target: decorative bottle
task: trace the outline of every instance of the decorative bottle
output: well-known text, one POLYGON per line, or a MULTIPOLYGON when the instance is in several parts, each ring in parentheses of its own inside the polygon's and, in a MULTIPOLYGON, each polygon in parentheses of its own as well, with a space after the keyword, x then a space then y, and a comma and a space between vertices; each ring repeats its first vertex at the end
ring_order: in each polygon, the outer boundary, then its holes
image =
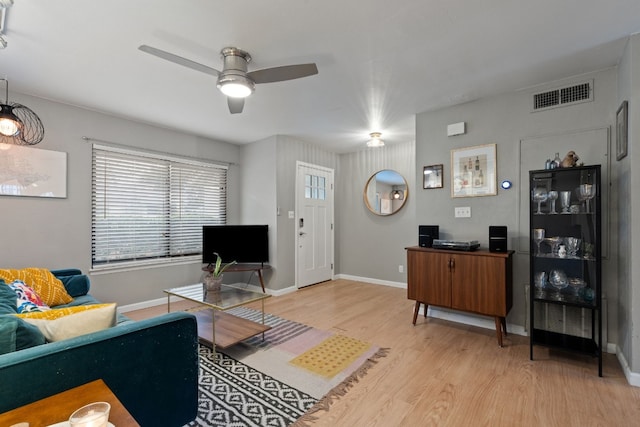
POLYGON ((557 151, 555 154, 555 157, 553 161, 553 168, 560 168, 561 166, 561 160, 557 151))

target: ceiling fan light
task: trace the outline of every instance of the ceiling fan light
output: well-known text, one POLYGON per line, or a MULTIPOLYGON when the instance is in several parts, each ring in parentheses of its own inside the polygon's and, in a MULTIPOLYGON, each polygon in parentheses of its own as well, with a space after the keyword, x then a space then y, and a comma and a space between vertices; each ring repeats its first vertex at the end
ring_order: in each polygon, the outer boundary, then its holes
POLYGON ((244 98, 248 96, 252 93, 251 89, 246 86, 242 84, 236 83, 228 83, 220 86, 220 91, 227 96, 237 98, 244 98))
POLYGON ((4 104, 0 104, 0 134, 11 137, 19 134, 22 127, 22 123, 18 117, 13 113, 13 109, 10 105, 4 104))
POLYGON ((227 96, 235 98, 245 98, 253 93, 255 86, 254 82, 242 75, 228 74, 223 75, 221 74, 218 80, 217 85, 221 92, 227 96))
POLYGON ((370 135, 371 139, 367 142, 367 147, 381 147, 385 145, 384 141, 381 138, 381 133, 379 132, 374 132, 370 133, 370 135))

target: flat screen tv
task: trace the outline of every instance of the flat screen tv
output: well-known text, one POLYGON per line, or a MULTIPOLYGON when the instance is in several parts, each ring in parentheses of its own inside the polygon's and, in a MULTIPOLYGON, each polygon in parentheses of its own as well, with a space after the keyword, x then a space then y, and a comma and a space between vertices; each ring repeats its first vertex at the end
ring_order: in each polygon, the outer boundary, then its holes
POLYGON ((235 261, 238 263, 267 263, 269 259, 268 236, 268 225, 215 225, 211 226, 203 226, 203 263, 209 264, 217 262, 214 253, 218 253, 222 259, 223 263, 235 261))

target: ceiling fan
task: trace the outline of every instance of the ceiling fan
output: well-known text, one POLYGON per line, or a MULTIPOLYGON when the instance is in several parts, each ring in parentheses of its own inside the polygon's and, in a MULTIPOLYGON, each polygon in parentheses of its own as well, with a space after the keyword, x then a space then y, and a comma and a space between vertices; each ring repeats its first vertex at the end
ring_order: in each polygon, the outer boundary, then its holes
POLYGON ((275 67, 247 72, 247 66, 251 59, 250 53, 234 47, 224 47, 221 52, 223 59, 223 70, 219 71, 215 69, 168 52, 146 45, 140 45, 139 50, 180 65, 217 77, 217 86, 227 97, 229 110, 232 114, 241 113, 244 106, 244 98, 253 93, 256 84, 278 82, 310 76, 318 73, 316 63, 301 64, 275 67))

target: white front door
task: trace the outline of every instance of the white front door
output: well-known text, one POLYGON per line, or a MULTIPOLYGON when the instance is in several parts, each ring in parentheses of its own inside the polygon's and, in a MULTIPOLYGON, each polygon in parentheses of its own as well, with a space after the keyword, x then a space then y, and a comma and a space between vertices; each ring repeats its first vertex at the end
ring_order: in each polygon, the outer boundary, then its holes
POLYGON ((296 284, 298 288, 333 279, 333 203, 334 199, 333 184, 333 170, 297 161, 296 200, 295 225, 296 229, 296 284))

